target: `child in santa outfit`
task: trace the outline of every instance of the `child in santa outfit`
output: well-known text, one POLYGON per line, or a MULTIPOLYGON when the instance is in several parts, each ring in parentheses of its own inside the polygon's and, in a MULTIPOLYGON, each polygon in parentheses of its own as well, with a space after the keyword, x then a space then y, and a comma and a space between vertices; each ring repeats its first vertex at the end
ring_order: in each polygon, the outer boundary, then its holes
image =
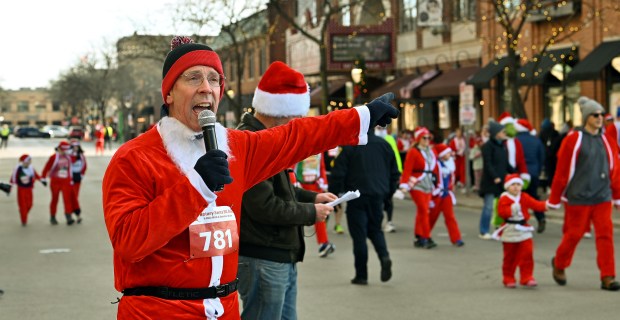
POLYGON ((455 179, 455 162, 452 156, 453 149, 442 143, 436 145, 434 149, 437 154, 440 174, 438 190, 432 199, 429 221, 430 229, 432 230, 440 214, 443 213, 444 219, 451 243, 458 247, 460 247, 464 245, 455 215, 453 207, 456 202, 455 196, 453 192, 453 187, 455 179))
POLYGON ((412 199, 417 207, 414 231, 416 238, 414 246, 418 248, 424 248, 431 249, 437 245, 430 238, 430 227, 429 223, 430 207, 432 192, 436 187, 438 182, 439 170, 435 153, 430 146, 432 136, 429 130, 424 127, 420 127, 414 131, 415 144, 407 153, 399 188, 405 191, 409 191, 412 199))
POLYGON ((78 140, 75 139, 71 141, 72 150, 71 155, 71 161, 72 179, 73 183, 72 188, 73 192, 72 201, 73 212, 76 216, 76 219, 78 224, 82 222, 81 213, 81 207, 79 203, 79 195, 81 183, 82 180, 87 168, 87 164, 85 156, 80 144, 78 140))
POLYGON ((503 251, 504 251, 502 268, 503 280, 504 286, 508 288, 516 288, 515 272, 518 266, 520 273, 520 284, 527 287, 536 287, 537 283, 533 276, 534 263, 533 258, 533 246, 532 235, 534 228, 527 223, 530 217, 529 210, 544 211, 547 209, 546 202, 535 199, 526 193, 522 193, 523 181, 518 174, 510 174, 505 177, 504 187, 506 191, 499 198, 497 211, 499 216, 504 219, 504 224, 494 232, 493 237, 503 242, 503 251))
MULTIPOLYGON (((328 187, 325 166, 324 166, 322 154, 318 154, 309 157, 297 164, 294 169, 297 185, 301 188, 319 193, 327 192, 328 187)), ((326 221, 318 221, 314 224, 317 242, 319 245, 319 256, 324 258, 335 251, 335 245, 330 242, 328 237, 326 221)))
POLYGON ((41 176, 44 179, 50 176, 50 188, 52 196, 50 204, 50 223, 57 226, 56 214, 59 195, 62 193, 65 214, 68 225, 72 225, 75 221, 72 217, 73 210, 73 192, 72 185, 73 183, 71 166, 72 162, 70 154, 71 152, 71 146, 69 142, 65 141, 61 141, 57 147, 55 153, 51 155, 45 165, 41 176))
POLYGON ((19 210, 22 226, 26 226, 28 215, 33 205, 33 191, 34 183, 37 179, 45 186, 47 185, 45 181, 41 180, 41 176, 37 172, 31 165, 31 158, 27 153, 19 157, 19 163, 14 170, 9 183, 17 185, 17 197, 19 210))

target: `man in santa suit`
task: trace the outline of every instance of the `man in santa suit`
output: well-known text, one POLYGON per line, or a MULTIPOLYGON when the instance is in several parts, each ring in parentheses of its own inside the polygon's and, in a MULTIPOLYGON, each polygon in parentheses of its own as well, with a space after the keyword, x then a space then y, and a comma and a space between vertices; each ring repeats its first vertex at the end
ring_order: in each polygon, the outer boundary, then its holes
POLYGON ((449 146, 455 153, 454 160, 456 166, 455 173, 454 171, 456 182, 460 188, 465 185, 465 177, 466 173, 465 166, 465 158, 466 142, 463 136, 461 128, 460 127, 455 130, 455 134, 454 138, 450 141, 449 146))
POLYGON ((564 270, 570 266, 576 247, 591 224, 593 224, 596 238, 597 262, 600 273, 601 289, 615 291, 620 290, 620 283, 615 280, 615 266, 612 213, 612 202, 617 208, 620 203, 620 171, 618 170, 617 145, 609 140, 601 132, 603 121, 604 108, 597 102, 586 97, 580 97, 578 101, 581 111, 584 124, 582 128, 576 128, 564 138, 558 153, 557 167, 548 201, 551 208, 559 208, 561 202, 564 201, 565 213, 563 235, 552 262, 554 280, 560 285, 565 285, 568 281, 564 270))
POLYGON ((507 112, 503 112, 498 119, 498 122, 502 125, 504 125, 507 138, 504 142, 507 150, 508 157, 508 161, 513 171, 519 173, 521 178, 524 182, 523 189, 527 189, 531 180, 530 175, 528 172, 525 156, 523 151, 523 147, 520 141, 516 139, 517 131, 515 127, 516 120, 507 112))
POLYGON ((220 57, 209 47, 185 37, 175 37, 163 66, 162 95, 165 103, 162 107, 164 116, 155 127, 121 146, 110 161, 103 180, 103 205, 105 222, 114 251, 115 288, 124 294, 118 305, 118 319, 240 319, 236 278, 238 265, 239 227, 242 195, 246 190, 307 157, 340 145, 365 144, 368 128, 377 124, 385 125, 399 114, 389 102, 393 94, 378 99, 364 106, 333 112, 326 116, 297 119, 287 124, 258 132, 228 130, 215 123, 218 148, 206 152, 198 116, 203 109, 216 112, 224 91, 225 80, 220 57))
POLYGON ((418 127, 414 132, 414 144, 407 153, 399 187, 404 191, 409 191, 412 199, 416 206, 416 214, 414 230, 415 237, 414 246, 417 248, 424 248, 431 249, 437 245, 430 239, 430 226, 429 222, 430 204, 433 190, 437 188, 439 177, 439 169, 436 156, 430 144, 432 136, 429 130, 424 127, 418 127))
POLYGON ((620 107, 618 107, 616 111, 616 121, 611 122, 606 125, 604 133, 608 141, 617 143, 618 149, 619 151, 620 149, 620 107))
POLYGON ((62 193, 65 214, 67 225, 72 225, 75 221, 72 216, 73 212, 73 182, 71 166, 71 146, 69 142, 62 140, 56 148, 56 152, 48 158, 41 175, 42 181, 46 182, 46 178, 50 176, 50 190, 52 195, 50 205, 50 222, 53 226, 58 224, 56 217, 57 207, 60 193, 62 193))

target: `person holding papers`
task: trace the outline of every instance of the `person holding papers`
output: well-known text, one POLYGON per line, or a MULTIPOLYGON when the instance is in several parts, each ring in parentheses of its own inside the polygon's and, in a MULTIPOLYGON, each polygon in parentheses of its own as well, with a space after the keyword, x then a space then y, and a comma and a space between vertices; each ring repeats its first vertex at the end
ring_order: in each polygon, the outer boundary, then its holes
POLYGON ((355 277, 351 280, 351 284, 362 285, 368 285, 368 273, 367 269, 368 253, 366 238, 370 239, 381 262, 380 280, 386 283, 392 276, 391 266, 392 262, 389 256, 386 241, 381 226, 383 215, 383 200, 388 195, 393 195, 397 188, 400 175, 395 156, 388 142, 374 134, 374 127, 368 131, 368 145, 361 147, 344 146, 335 161, 330 178, 329 191, 336 194, 343 194, 348 191, 359 190, 360 197, 348 202, 346 208, 348 229, 353 242, 355 277))

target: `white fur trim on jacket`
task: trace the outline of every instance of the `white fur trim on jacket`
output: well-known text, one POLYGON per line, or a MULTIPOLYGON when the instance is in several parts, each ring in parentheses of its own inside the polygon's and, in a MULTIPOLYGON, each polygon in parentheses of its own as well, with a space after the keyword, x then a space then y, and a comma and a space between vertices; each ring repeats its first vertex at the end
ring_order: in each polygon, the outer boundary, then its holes
POLYGON ((365 105, 361 106, 358 106, 354 108, 357 111, 360 118, 360 129, 358 139, 359 137, 358 145, 366 145, 368 141, 368 137, 367 134, 369 129, 370 123, 370 113, 368 107, 365 105))
POLYGON ((252 103, 252 105, 258 113, 274 117, 280 117, 303 116, 307 115, 310 105, 310 98, 309 91, 301 94, 289 93, 277 94, 264 91, 258 88, 256 88, 252 103))
MULTIPOLYGON (((158 124, 157 128, 168 154, 172 160, 185 175, 193 186, 203 197, 209 203, 214 202, 217 197, 206 185, 194 168, 197 160, 207 152, 202 138, 195 137, 202 132, 194 132, 176 119, 171 117, 164 117, 158 124)), ((226 129, 222 127, 219 123, 216 123, 216 138, 218 142, 218 148, 227 154, 230 160, 232 156, 229 149, 226 129)))

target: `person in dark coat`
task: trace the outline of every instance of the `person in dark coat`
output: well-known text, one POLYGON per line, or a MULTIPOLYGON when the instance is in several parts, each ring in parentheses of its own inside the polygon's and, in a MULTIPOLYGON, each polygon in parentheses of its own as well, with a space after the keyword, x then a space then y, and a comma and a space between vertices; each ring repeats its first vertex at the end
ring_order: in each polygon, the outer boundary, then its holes
POLYGON ((391 262, 384 235, 381 226, 383 218, 383 207, 384 199, 396 191, 400 175, 396 161, 395 155, 388 142, 374 134, 374 129, 370 129, 368 133, 368 144, 364 146, 344 146, 335 161, 330 180, 329 191, 336 194, 340 194, 348 191, 359 190, 361 197, 348 202, 346 208, 348 229, 353 242, 355 277, 351 280, 351 284, 366 285, 368 280, 367 264, 368 260, 368 250, 366 238, 370 239, 380 260, 381 266, 380 281, 385 282, 391 278, 391 262))
POLYGON ((495 199, 499 197, 503 191, 503 180, 505 176, 513 171, 509 163, 506 148, 502 141, 506 139, 506 134, 504 130, 504 126, 494 121, 489 121, 489 129, 490 139, 482 146, 483 168, 483 172, 481 180, 479 194, 484 200, 480 221, 479 230, 481 239, 488 240, 492 239, 491 235, 489 232, 494 203, 495 199))
POLYGON ((541 129, 539 137, 544 147, 545 151, 545 159, 543 168, 544 174, 545 172, 546 181, 541 181, 541 186, 544 188, 550 187, 554 174, 557 160, 555 151, 553 147, 559 137, 559 132, 555 128, 553 123, 546 117, 541 124, 541 129))
MULTIPOLYGON (((517 130, 516 138, 520 141, 523 148, 527 169, 531 179, 528 187, 524 191, 536 200, 540 200, 538 193, 538 189, 540 185, 540 175, 544 163, 545 155, 545 148, 539 138, 532 134, 534 129, 527 119, 519 119, 515 125, 517 130)), ((538 225, 537 232, 540 233, 544 232, 546 226, 545 211, 536 211, 534 212, 538 225)))

